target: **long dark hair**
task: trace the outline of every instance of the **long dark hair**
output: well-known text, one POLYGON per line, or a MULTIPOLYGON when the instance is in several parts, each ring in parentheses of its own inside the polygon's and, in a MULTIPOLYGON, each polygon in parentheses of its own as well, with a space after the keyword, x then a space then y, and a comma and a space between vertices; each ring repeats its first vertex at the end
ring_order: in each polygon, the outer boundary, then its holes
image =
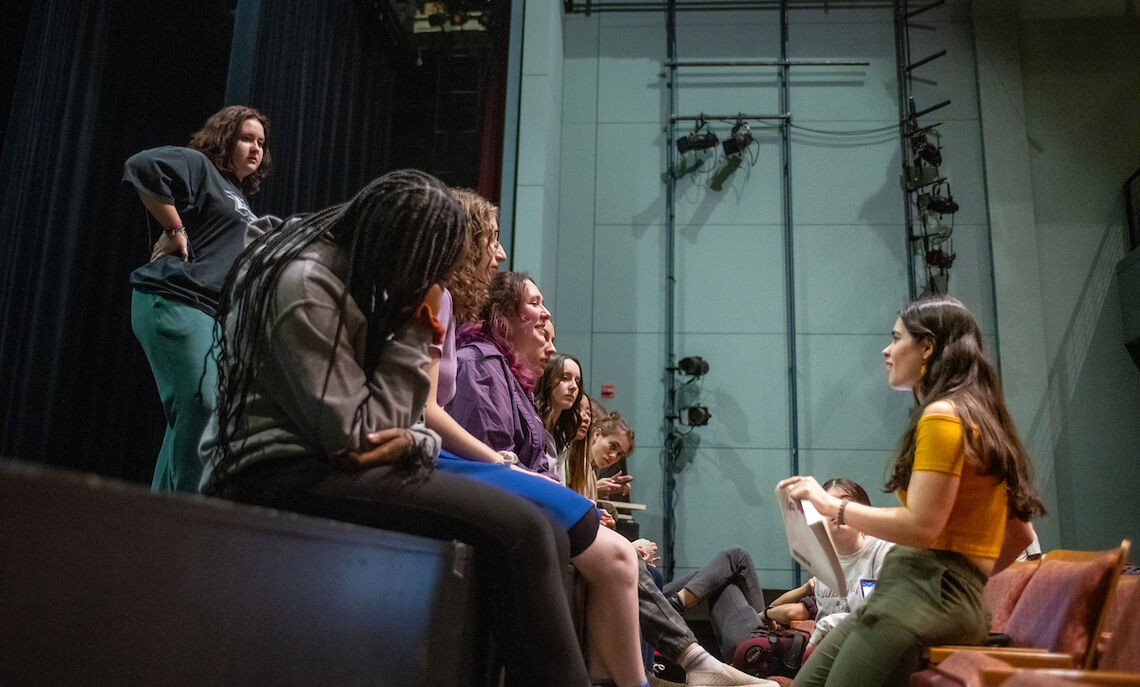
MULTIPOLYGON (((281 273, 308 247, 321 240, 338 246, 346 257, 345 289, 338 304, 340 315, 333 340, 337 342, 344 326, 344 309, 350 297, 367 321, 363 371, 371 377, 392 334, 408 323, 430 288, 452 272, 465 238, 466 224, 461 210, 448 188, 434 177, 412 169, 387 173, 367 185, 350 202, 312 214, 289 219, 279 230, 262 235, 239 256, 222 289, 215 333, 218 367, 218 447, 215 455, 216 473, 225 474, 235 460, 230 442, 238 427, 246 424, 245 401, 269 343, 264 335, 276 315, 274 296, 281 273)), ((336 353, 335 345, 330 352, 322 396, 327 388, 336 353)), ((337 453, 346 447, 318 447, 326 453, 337 453)))
MULTIPOLYGON (((592 500, 596 500, 596 479, 589 453, 591 423, 587 428, 585 436, 580 439, 575 435, 571 437, 567 451, 566 462, 566 486, 592 500)), ((590 409, 592 421, 592 400, 583 393, 575 409, 584 401, 590 409)), ((579 417, 581 417, 580 409, 578 411, 579 417)))
POLYGON ((557 450, 561 451, 567 447, 574 438, 582 420, 579 404, 584 394, 584 385, 580 381, 578 392, 571 407, 562 411, 555 418, 552 399, 552 393, 561 381, 565 370, 565 365, 568 360, 577 364, 580 371, 582 367, 579 359, 564 353, 553 353, 534 387, 534 402, 544 425, 554 438, 557 450))
POLYGON ((207 156, 219 171, 242 190, 247 195, 256 194, 271 168, 271 158, 269 146, 269 120, 265 115, 253 108, 235 105, 226 107, 210 116, 202 127, 192 135, 187 147, 200 151, 207 156), (251 118, 256 120, 263 126, 266 144, 262 147, 262 158, 258 168, 240 181, 231 168, 231 157, 236 143, 240 137, 244 122, 251 118))
POLYGON ((457 338, 458 345, 481 339, 493 343, 503 356, 512 374, 525 390, 530 391, 534 388, 536 374, 526 359, 518 355, 511 340, 512 323, 520 318, 519 311, 525 296, 526 282, 532 281, 526 272, 500 272, 492 279, 488 298, 482 309, 479 323, 462 328, 457 338))
POLYGON ((961 421, 966 459, 978 466, 983 474, 991 475, 1005 483, 1010 514, 1027 521, 1046 512, 1035 491, 1030 474, 1030 461, 1004 403, 1000 382, 995 370, 983 354, 982 335, 973 317, 961 302, 949 296, 937 296, 917 300, 908 305, 899 316, 908 333, 918 342, 926 340, 932 344, 932 355, 926 360, 925 372, 915 388, 917 403, 901 442, 891 476, 883 490, 890 491, 907 488, 913 467, 917 424, 925 408, 935 401, 945 400, 952 403, 961 421))

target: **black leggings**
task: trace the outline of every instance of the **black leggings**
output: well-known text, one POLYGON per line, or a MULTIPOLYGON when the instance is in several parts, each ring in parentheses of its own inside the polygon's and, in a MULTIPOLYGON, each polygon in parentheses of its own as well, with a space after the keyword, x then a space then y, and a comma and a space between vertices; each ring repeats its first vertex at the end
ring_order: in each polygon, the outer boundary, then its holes
POLYGON ((536 506, 496 488, 460 476, 436 471, 420 482, 409 483, 387 466, 355 472, 340 472, 321 460, 305 459, 283 465, 264 467, 231 477, 214 496, 439 539, 457 539, 474 546, 479 618, 488 620, 506 668, 507 685, 588 685, 588 676, 570 614, 565 585, 570 553, 565 529, 558 526, 536 506))

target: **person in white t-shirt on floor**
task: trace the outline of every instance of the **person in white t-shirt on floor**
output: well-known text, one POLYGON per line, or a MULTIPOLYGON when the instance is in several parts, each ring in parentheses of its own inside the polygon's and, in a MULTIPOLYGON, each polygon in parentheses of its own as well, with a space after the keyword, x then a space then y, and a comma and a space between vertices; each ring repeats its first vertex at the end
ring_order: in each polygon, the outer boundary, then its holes
MULTIPOLYGON (((849 613, 857 609, 871 589, 887 553, 895 544, 865 534, 849 525, 840 525, 833 518, 829 523, 832 537, 846 581, 847 593, 843 597, 814 576, 803 585, 780 596, 761 614, 766 618, 787 625, 790 621, 816 619, 816 627, 809 644, 814 646, 849 613)), ((854 481, 842 478, 829 479, 823 486, 824 490, 836 497, 870 506, 870 501, 864 489, 854 481)))

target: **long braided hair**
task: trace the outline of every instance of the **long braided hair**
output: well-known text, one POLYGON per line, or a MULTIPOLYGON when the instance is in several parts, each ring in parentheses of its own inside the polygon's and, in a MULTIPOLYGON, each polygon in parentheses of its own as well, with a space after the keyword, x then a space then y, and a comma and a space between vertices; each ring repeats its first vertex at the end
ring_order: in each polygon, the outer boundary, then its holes
MULTIPOLYGON (((338 305, 341 314, 332 340, 337 342, 344 327, 345 305, 350 298, 367 321, 363 371, 371 377, 391 336, 409 322, 431 286, 446 278, 453 271, 465 239, 466 225, 462 210, 446 185, 428 174, 414 170, 388 172, 363 188, 350 202, 308 215, 291 218, 278 230, 262 236, 241 252, 222 289, 214 336, 218 366, 218 432, 214 474, 225 475, 236 462, 231 442, 245 422, 245 402, 269 344, 266 338, 267 326, 276 318, 275 294, 280 276, 288 265, 314 243, 325 240, 339 247, 348 260, 343 280, 346 287, 338 305)), ((327 389, 336 354, 335 346, 330 352, 322 396, 327 389)), ((320 447, 327 455, 341 451, 345 447, 320 447)), ((425 456, 409 456, 406 462, 423 461, 425 456)))
POLYGON ((917 425, 924 409, 935 401, 946 400, 952 403, 961 421, 966 459, 980 467, 983 474, 991 475, 1005 483, 1010 514, 1027 521, 1046 512, 1035 491, 1030 474, 1030 461, 1004 403, 1000 382, 995 370, 983 354, 981 333, 973 317, 961 302, 949 295, 918 299, 903 309, 899 316, 908 333, 918 341, 929 340, 934 346, 924 374, 915 389, 921 392, 921 401, 917 403, 901 442, 890 479, 883 488, 888 492, 907 488, 914 465, 917 425))

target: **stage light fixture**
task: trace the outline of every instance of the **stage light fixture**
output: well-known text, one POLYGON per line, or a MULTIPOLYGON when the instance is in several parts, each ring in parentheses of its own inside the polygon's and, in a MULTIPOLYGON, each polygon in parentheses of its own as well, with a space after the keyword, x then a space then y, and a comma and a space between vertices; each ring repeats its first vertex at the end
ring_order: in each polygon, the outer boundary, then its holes
POLYGON ((954 201, 949 188, 949 184, 946 184, 946 191, 945 195, 942 194, 941 189, 942 184, 936 184, 930 193, 925 193, 919 194, 916 201, 919 210, 923 212, 935 213, 940 215, 956 213, 959 209, 958 204, 954 201))
POLYGON ((709 363, 699 356, 688 356, 680 360, 677 369, 684 374, 694 377, 699 377, 708 373, 709 369, 709 363))
POLYGON ((926 251, 925 256, 926 265, 933 268, 937 268, 941 270, 946 270, 951 268, 956 257, 955 253, 948 253, 939 248, 936 248, 926 251))
POLYGON ((959 208, 958 204, 950 197, 945 197, 935 194, 920 194, 918 198, 918 209, 941 215, 944 214, 952 214, 957 212, 959 208))
POLYGON ((703 130, 707 123, 702 119, 699 119, 692 133, 686 136, 679 138, 676 142, 677 151, 683 154, 692 151, 698 151, 712 148, 718 145, 719 140, 716 134, 710 130, 703 130))
POLYGON ((696 405, 686 408, 686 414, 687 424, 692 427, 704 426, 707 425, 711 417, 711 415, 707 407, 703 406, 696 405))
POLYGON ((914 164, 917 168, 923 162, 932 167, 937 167, 942 163, 942 158, 939 145, 931 143, 925 132, 921 132, 914 134, 911 138, 911 146, 915 156, 914 164))
POLYGON ((724 152, 726 156, 738 155, 750 145, 752 144, 753 138, 750 132, 750 127, 742 119, 738 119, 732 129, 730 138, 725 140, 723 144, 724 152))
POLYGON ((725 153, 725 162, 716 172, 711 179, 709 184, 710 190, 721 191, 726 180, 741 166, 743 159, 743 151, 754 142, 749 127, 742 118, 738 118, 732 129, 730 137, 723 142, 723 149, 725 153))

